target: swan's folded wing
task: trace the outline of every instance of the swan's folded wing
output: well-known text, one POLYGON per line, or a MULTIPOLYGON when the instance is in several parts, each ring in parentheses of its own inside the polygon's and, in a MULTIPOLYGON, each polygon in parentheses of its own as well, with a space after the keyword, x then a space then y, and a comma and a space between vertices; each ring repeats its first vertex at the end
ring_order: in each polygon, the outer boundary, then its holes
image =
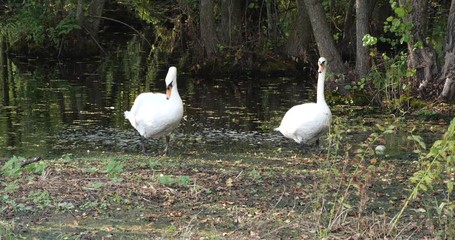
POLYGON ((285 115, 279 128, 280 131, 287 137, 294 139, 296 142, 309 144, 314 142, 319 136, 322 133, 327 130, 327 126, 326 122, 327 116, 323 110, 320 106, 314 103, 309 103, 295 106, 288 111, 285 115))

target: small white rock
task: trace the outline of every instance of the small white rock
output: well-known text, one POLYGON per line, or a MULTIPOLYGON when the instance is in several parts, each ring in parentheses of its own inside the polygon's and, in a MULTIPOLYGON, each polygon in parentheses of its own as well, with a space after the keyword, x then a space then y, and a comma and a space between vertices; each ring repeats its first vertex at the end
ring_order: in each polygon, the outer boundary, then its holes
POLYGON ((380 156, 384 155, 386 148, 384 145, 379 145, 375 147, 375 153, 380 156))

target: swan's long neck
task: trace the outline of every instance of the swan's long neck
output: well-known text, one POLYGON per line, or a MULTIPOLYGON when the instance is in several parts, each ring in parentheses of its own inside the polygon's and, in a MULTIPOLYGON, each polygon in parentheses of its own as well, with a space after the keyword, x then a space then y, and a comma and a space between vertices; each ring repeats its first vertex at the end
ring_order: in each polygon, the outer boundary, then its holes
POLYGON ((324 68, 322 72, 318 74, 317 92, 317 104, 326 104, 324 93, 324 87, 325 77, 326 69, 324 68))
POLYGON ((173 85, 171 95, 171 99, 179 99, 180 97, 177 86, 177 81, 176 79, 173 83, 173 85))

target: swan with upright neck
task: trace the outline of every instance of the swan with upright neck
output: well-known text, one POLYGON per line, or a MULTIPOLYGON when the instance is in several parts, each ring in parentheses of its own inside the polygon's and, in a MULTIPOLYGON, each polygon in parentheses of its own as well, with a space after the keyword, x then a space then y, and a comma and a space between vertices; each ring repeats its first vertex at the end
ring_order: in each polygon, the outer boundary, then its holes
POLYGON ((274 130, 279 131, 286 137, 292 139, 298 143, 308 145, 318 142, 320 136, 324 133, 328 131, 332 120, 332 114, 325 100, 324 91, 324 85, 327 61, 323 56, 318 61, 319 68, 318 72, 317 95, 317 99, 316 103, 307 103, 294 106, 286 112, 279 127, 274 130))
POLYGON ((177 69, 174 67, 170 67, 165 79, 166 87, 166 94, 160 93, 153 93, 149 92, 140 94, 135 100, 131 110, 124 112, 125 117, 138 132, 141 136, 142 152, 147 155, 147 152, 145 146, 145 138, 158 138, 162 136, 166 136, 166 145, 164 150, 164 154, 167 154, 170 140, 170 134, 179 124, 183 115, 183 104, 177 89, 177 69))

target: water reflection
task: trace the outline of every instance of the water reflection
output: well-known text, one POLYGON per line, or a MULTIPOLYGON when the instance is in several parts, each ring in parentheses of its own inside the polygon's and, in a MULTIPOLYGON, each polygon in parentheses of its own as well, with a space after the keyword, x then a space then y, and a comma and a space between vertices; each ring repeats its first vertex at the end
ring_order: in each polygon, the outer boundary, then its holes
MULTIPOLYGON (((123 112, 130 108, 136 96, 143 91, 164 91, 164 79, 168 65, 159 63, 143 52, 137 42, 132 41, 123 49, 119 49, 102 58, 63 61, 59 62, 48 59, 35 59, 15 60, 4 58, 2 62, 0 101, 1 101, 0 120, 0 158, 13 155, 30 156, 39 155, 44 156, 60 154, 64 151, 80 150, 95 148, 101 149, 106 146, 117 151, 123 151, 129 140, 136 142, 138 136, 124 119, 123 112)), ((314 85, 303 82, 299 79, 285 78, 256 78, 249 76, 232 79, 216 79, 190 78, 179 71, 179 90, 184 102, 186 119, 180 127, 177 133, 187 136, 220 132, 257 132, 268 131, 272 128, 271 121, 276 124, 288 107, 301 102, 313 93, 314 85)))
MULTIPOLYGON (((138 94, 145 91, 153 91, 164 92, 164 78, 169 65, 158 62, 159 55, 150 55, 142 50, 138 42, 130 41, 124 48, 120 48, 101 58, 60 61, 45 59, 12 60, 2 56, 0 77, 0 158, 16 155, 28 157, 33 156, 59 156, 63 154, 89 150, 122 151, 139 152, 139 135, 124 119, 123 112, 129 109, 138 94)), ((184 103, 184 111, 185 119, 175 133, 175 144, 181 146, 213 148, 217 151, 228 151, 231 145, 237 143, 241 146, 265 146, 296 145, 272 130, 279 122, 284 113, 293 105, 315 100, 315 79, 311 76, 295 78, 269 78, 250 76, 214 79, 192 78, 179 71, 179 91, 184 103)), ((367 121, 364 108, 357 111, 360 115, 353 114, 356 110, 350 106, 346 109, 341 107, 331 108, 335 117, 342 115, 350 119, 345 122, 358 132, 356 141, 363 141, 370 132, 358 128, 375 124, 367 121)), ((428 138, 432 141, 439 136, 440 131, 428 138)), ((372 116, 375 121, 385 116, 372 116)))

